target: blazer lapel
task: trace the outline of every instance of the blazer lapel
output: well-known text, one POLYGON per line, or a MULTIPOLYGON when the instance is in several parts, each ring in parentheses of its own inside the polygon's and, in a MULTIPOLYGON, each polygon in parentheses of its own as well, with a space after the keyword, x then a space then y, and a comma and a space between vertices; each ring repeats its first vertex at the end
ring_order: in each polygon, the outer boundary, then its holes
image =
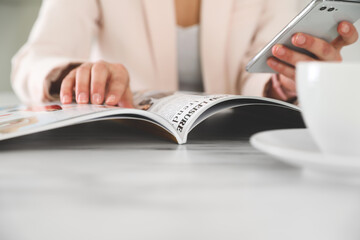
POLYGON ((227 58, 229 33, 230 27, 230 23, 234 0, 202 0, 201 25, 201 46, 202 66, 205 88, 206 92, 213 93, 226 93, 231 92, 229 75, 227 71, 227 58))
POLYGON ((176 90, 178 85, 177 80, 176 51, 176 21, 174 5, 174 0, 142 0, 143 2, 145 18, 148 32, 150 48, 151 48, 156 76, 155 77, 158 84, 155 88, 161 90, 167 89, 168 90, 176 90))

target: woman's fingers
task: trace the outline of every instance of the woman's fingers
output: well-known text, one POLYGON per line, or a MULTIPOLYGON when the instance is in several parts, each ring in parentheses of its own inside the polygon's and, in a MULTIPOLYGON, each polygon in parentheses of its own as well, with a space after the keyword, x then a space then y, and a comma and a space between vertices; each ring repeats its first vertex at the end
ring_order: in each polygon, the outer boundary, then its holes
POLYGON ((127 77, 122 74, 120 70, 113 67, 113 69, 109 83, 108 88, 108 90, 105 103, 112 106, 117 105, 119 102, 126 89, 127 85, 126 80, 127 82, 127 77))
POLYGON ((121 98, 120 103, 119 101, 119 106, 121 106, 127 108, 134 108, 133 103, 133 97, 130 87, 128 86, 125 92, 121 98))
POLYGON ((338 26, 337 30, 339 34, 339 35, 332 43, 332 44, 336 49, 340 49, 345 46, 355 43, 358 40, 359 36, 359 35, 356 29, 353 24, 349 23, 350 22, 342 21, 338 26))
POLYGON ((280 74, 279 77, 279 81, 284 91, 288 98, 294 98, 296 95, 296 83, 293 78, 290 78, 284 75, 280 74))
POLYGON ((296 33, 292 38, 292 43, 293 45, 304 49, 312 53, 317 56, 319 60, 330 61, 341 61, 341 58, 340 51, 333 46, 332 44, 325 41, 319 38, 313 37, 313 36, 302 33, 296 33))
POLYGON ((132 93, 129 86, 129 76, 125 67, 120 64, 112 64, 102 61, 94 63, 85 63, 70 72, 63 80, 61 87, 60 94, 61 100, 63 104, 68 104, 72 102, 72 95, 75 87, 76 102, 80 104, 85 104, 89 103, 89 97, 92 104, 104 104, 104 100, 107 105, 115 106, 116 105, 127 107, 132 107, 132 93))
POLYGON ((272 52, 274 56, 284 62, 285 62, 290 65, 295 66, 296 64, 297 63, 301 61, 314 61, 314 59, 305 54, 297 52, 286 47, 280 44, 276 44, 272 49, 272 52))
POLYGON ((82 104, 87 104, 89 101, 89 94, 90 84, 91 72, 92 64, 90 63, 85 63, 78 67, 76 73, 76 85, 75 89, 76 95, 76 99, 77 103, 82 104))
POLYGON ((107 63, 101 61, 94 64, 93 65, 91 71, 91 103, 94 104, 102 104, 104 101, 105 91, 108 79, 110 74, 109 71, 107 63))
POLYGON ((341 48, 347 45, 353 44, 357 41, 358 37, 358 33, 356 29, 353 24, 348 22, 344 21, 339 24, 337 30, 339 35, 333 42, 329 43, 319 38, 314 37, 308 34, 300 33, 295 34, 292 38, 292 43, 293 45, 304 49, 312 53, 317 56, 319 60, 330 61, 341 61, 342 59, 340 52, 341 48))
POLYGON ((129 85, 129 79, 128 74, 124 66, 120 64, 112 64, 110 68, 111 70, 111 76, 108 85, 108 91, 105 103, 112 106, 117 105, 122 97, 122 96, 126 94, 126 91, 129 85))
POLYGON ((278 60, 273 57, 272 57, 267 60, 267 64, 268 64, 271 69, 272 67, 272 69, 280 74, 282 74, 287 77, 293 79, 295 79, 295 68, 291 66, 287 65, 284 63, 278 60))
POLYGON ((75 83, 76 69, 74 69, 64 78, 61 85, 60 94, 60 99, 63 105, 64 104, 70 104, 72 101, 73 91, 75 83))
MULTIPOLYGON (((304 33, 297 33, 292 36, 292 44, 297 47, 304 49, 314 54, 317 58, 315 59, 307 55, 290 49, 280 44, 275 45, 272 49, 272 53, 275 57, 271 57, 267 60, 267 64, 275 71, 279 73, 280 79, 278 83, 285 92, 287 97, 296 96, 295 69, 296 64, 301 61, 341 61, 342 59, 340 51, 342 47, 355 43, 359 39, 359 34, 353 24, 344 21, 339 24, 337 29, 339 36, 330 43, 323 40, 304 33)), ((271 91, 274 92, 273 96, 283 99, 284 97, 277 94, 276 96, 276 91, 271 91)), ((276 90, 275 84, 271 90, 276 90)), ((281 89, 278 86, 277 89, 281 89)))
POLYGON ((124 67, 120 64, 113 64, 111 67, 111 76, 108 87, 108 91, 106 100, 106 104, 109 105, 113 106, 118 104, 121 98, 124 94, 128 85, 129 80, 128 77, 127 72, 124 67))
MULTIPOLYGON (((297 47, 304 49, 314 54, 318 59, 314 59, 311 57, 306 55, 290 49, 280 44, 275 45, 272 49, 272 52, 275 57, 288 64, 294 66, 301 61, 312 61, 316 60, 327 61, 341 61, 342 59, 340 51, 343 46, 349 45, 357 41, 358 37, 358 33, 354 25, 348 22, 342 21, 338 26, 339 37, 335 39, 331 44, 319 38, 314 37, 310 35, 302 33, 297 33, 293 35, 292 40, 292 44, 297 47)), ((289 74, 284 74, 287 76, 289 74)), ((278 66, 281 67, 282 65, 278 66)))

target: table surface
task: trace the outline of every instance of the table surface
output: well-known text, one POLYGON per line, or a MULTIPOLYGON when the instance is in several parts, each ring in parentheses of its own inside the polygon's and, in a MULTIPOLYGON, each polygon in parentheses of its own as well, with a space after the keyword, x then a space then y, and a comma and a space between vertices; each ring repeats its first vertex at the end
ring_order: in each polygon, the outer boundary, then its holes
MULTIPOLYGON (((227 112, 212 117, 194 130, 186 145, 178 145, 151 134, 110 121, 99 122, 73 126, 0 142, 0 240, 19 240, 110 239, 190 239, 301 240, 356 240, 360 239, 360 185, 339 182, 330 178, 311 178, 303 175, 301 169, 285 164, 253 148, 248 141, 251 133, 261 130, 254 119, 243 120, 249 125, 234 124, 234 113, 227 112)), ((16 99, 10 94, 0 94, 0 104, 17 103, 16 99)))

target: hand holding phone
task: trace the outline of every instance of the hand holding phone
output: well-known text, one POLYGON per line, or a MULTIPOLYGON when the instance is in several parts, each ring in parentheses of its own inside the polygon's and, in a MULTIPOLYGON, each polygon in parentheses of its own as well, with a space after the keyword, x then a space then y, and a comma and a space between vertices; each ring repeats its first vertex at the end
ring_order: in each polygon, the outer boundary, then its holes
POLYGON ((266 89, 265 96, 268 97, 290 102, 296 101, 295 66, 299 61, 342 61, 340 51, 343 46, 349 45, 357 41, 358 37, 358 32, 352 23, 360 18, 360 0, 347 1, 341 0, 314 0, 292 21, 266 46, 251 60, 247 67, 248 72, 259 72, 278 73, 272 77, 266 89))
POLYGON ((270 57, 267 61, 268 66, 276 72, 278 73, 271 78, 271 82, 268 86, 267 97, 273 98, 285 101, 292 102, 296 99, 297 94, 296 91, 295 75, 296 70, 294 66, 299 62, 304 61, 341 61, 342 59, 340 51, 342 47, 354 43, 358 38, 358 34, 353 24, 343 21, 338 26, 338 31, 339 35, 336 39, 329 43, 319 38, 304 34, 303 33, 295 34, 292 39, 292 44, 316 55, 316 58, 303 54, 279 44, 274 46, 272 50, 274 57, 270 57))
POLYGON ((314 0, 302 11, 267 45, 251 60, 247 66, 247 72, 263 72, 279 72, 277 69, 268 65, 270 59, 274 63, 278 63, 277 68, 287 68, 289 72, 291 67, 294 68, 297 61, 322 60, 326 60, 331 61, 340 60, 341 56, 334 56, 342 46, 356 42, 358 34, 352 24, 349 25, 345 22, 353 23, 360 18, 360 0, 314 0), (342 31, 347 28, 348 32, 342 31))
POLYGON ((305 51, 311 54, 305 54, 292 49, 280 44, 276 44, 272 49, 273 56, 267 59, 267 64, 273 70, 290 78, 295 79, 295 70, 294 66, 301 61, 342 61, 341 51, 342 47, 354 43, 357 39, 358 35, 355 28, 351 23, 343 21, 338 26, 338 37, 330 43, 322 39, 314 37, 310 35, 302 33, 298 33, 293 36, 291 40, 292 45, 305 51))

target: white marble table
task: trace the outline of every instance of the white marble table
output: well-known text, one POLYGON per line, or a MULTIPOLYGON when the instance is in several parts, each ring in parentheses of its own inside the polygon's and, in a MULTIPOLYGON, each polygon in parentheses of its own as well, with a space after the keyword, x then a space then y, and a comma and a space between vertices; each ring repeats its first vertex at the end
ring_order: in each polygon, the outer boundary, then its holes
MULTIPOLYGON (((254 149, 248 142, 249 135, 258 129, 254 126, 243 129, 234 123, 232 113, 215 116, 200 126, 190 137, 188 144, 179 146, 158 137, 108 121, 64 128, 11 140, 0 142, 0 240, 92 240, 145 239, 168 240, 201 239, 288 240, 360 240, 360 185, 346 184, 326 179, 316 179, 304 177, 300 169, 284 164, 254 149)), ((243 121, 254 122, 253 118, 243 121)), ((11 97, 1 95, 10 101, 11 97)))

